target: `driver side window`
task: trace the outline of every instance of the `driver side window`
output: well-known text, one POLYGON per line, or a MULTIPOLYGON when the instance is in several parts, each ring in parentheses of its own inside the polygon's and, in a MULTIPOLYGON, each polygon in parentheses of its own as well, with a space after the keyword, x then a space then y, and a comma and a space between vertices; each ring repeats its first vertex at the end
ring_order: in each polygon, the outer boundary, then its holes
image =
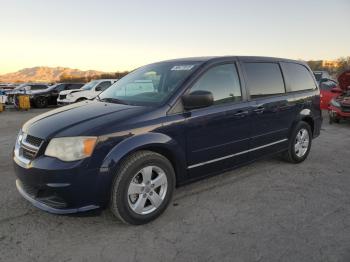
POLYGON ((202 75, 192 87, 190 93, 201 90, 204 91, 208 91, 212 93, 214 100, 214 104, 219 104, 231 102, 241 101, 242 97, 240 83, 239 78, 235 64, 225 64, 223 65, 216 66, 210 69, 202 75))

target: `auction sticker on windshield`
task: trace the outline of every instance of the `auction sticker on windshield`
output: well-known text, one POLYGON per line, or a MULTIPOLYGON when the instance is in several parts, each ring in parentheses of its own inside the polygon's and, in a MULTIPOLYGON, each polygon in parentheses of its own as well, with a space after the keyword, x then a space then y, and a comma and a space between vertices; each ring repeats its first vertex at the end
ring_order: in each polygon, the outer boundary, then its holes
POLYGON ((191 70, 194 66, 195 65, 178 65, 180 66, 175 66, 171 68, 171 71, 187 71, 191 70))

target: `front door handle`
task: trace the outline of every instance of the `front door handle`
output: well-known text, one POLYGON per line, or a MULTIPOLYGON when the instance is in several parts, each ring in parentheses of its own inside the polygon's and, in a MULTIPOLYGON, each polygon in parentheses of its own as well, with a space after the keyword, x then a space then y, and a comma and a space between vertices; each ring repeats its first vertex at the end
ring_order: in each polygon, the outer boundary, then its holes
POLYGON ((264 113, 262 112, 266 109, 262 106, 260 106, 258 107, 252 111, 258 114, 264 113))
POLYGON ((241 117, 242 118, 248 115, 250 113, 246 110, 241 110, 237 111, 234 115, 236 117, 241 117))

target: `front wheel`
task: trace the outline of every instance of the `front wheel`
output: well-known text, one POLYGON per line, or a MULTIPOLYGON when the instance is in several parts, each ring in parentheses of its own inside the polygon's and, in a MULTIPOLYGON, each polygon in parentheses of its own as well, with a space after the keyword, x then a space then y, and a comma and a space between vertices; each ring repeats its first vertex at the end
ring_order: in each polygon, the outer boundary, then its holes
POLYGON ((303 121, 301 121, 294 127, 289 143, 289 147, 287 151, 283 155, 285 160, 292 163, 300 163, 304 161, 307 157, 309 153, 311 148, 312 138, 312 133, 311 128, 309 124, 303 121))
POLYGON ((48 101, 46 97, 38 97, 35 99, 35 103, 34 103, 37 108, 46 108, 48 105, 48 101))
POLYGON ((80 98, 76 100, 77 103, 80 102, 87 100, 86 98, 80 98))
POLYGON ((113 214, 125 223, 137 225, 148 223, 161 215, 168 205, 172 197, 175 185, 175 173, 171 163, 163 156, 157 153, 150 151, 138 151, 125 159, 122 163, 115 177, 111 192, 111 202, 110 207, 113 214))

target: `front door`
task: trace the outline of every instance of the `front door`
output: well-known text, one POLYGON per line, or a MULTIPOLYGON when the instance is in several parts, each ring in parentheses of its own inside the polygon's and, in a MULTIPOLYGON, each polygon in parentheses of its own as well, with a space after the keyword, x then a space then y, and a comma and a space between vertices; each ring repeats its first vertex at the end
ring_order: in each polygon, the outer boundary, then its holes
POLYGON ((200 90, 212 92, 214 99, 214 104, 209 107, 187 111, 186 128, 187 156, 189 174, 192 178, 218 172, 241 163, 248 160, 248 154, 244 152, 249 149, 249 142, 251 129, 250 114, 250 103, 243 100, 240 82, 235 63, 215 65, 205 72, 194 85, 190 88, 189 93, 200 90))

